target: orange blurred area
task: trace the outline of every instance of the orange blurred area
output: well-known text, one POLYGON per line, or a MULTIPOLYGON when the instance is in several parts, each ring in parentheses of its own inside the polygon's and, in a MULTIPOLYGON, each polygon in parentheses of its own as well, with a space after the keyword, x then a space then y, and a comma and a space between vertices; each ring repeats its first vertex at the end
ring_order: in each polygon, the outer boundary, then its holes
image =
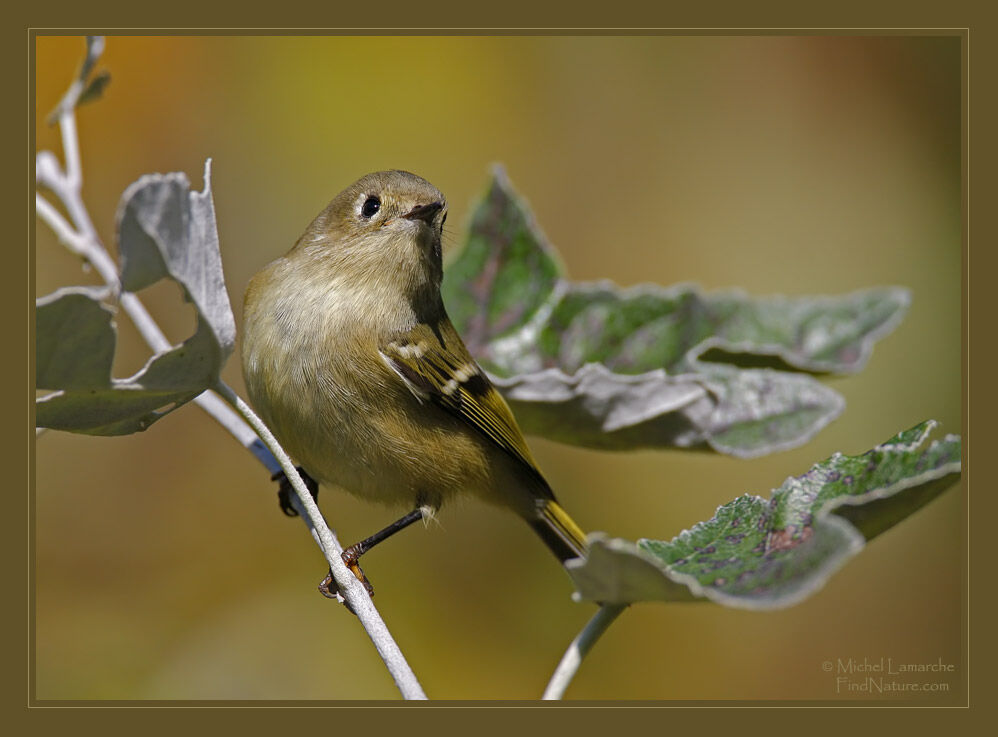
MULTIPOLYGON (((115 210, 122 191, 142 173, 184 171, 199 190, 205 159, 213 159, 213 192, 229 292, 239 322, 242 290, 254 272, 285 251, 337 191, 371 170, 403 167, 426 177, 447 195, 452 213, 445 244, 452 257, 492 162, 501 162, 575 278, 744 288, 753 294, 837 294, 884 283, 910 288, 913 306, 899 329, 878 344, 867 367, 855 376, 825 378, 848 402, 842 417, 798 449, 750 461, 680 451, 594 452, 531 438, 536 457, 564 505, 585 528, 628 538, 669 539, 743 492, 763 495, 836 451, 856 454, 929 417, 941 421, 943 432, 961 432, 961 293, 960 40, 956 37, 597 36, 587 37, 111 37, 99 65, 113 76, 103 98, 78 110, 86 205, 104 241, 113 249, 115 210)), ((132 437, 102 438, 47 432, 36 441, 36 692, 38 699, 395 699, 396 689, 355 618, 314 590, 326 568, 302 522, 281 516, 269 474, 193 404, 132 437)), ((963 693, 964 488, 956 487, 872 544, 803 604, 770 614, 727 609, 710 604, 638 605, 625 612, 585 661, 567 696, 578 699, 843 699, 822 663, 840 658, 956 663, 949 692, 928 697, 928 704, 954 703, 963 693)), ((438 523, 414 527, 364 558, 378 606, 431 699, 536 699, 567 645, 595 609, 572 601, 570 581, 522 522, 471 501, 442 510, 438 523)), ((61 155, 59 131, 45 124, 82 58, 83 38, 36 38, 36 143, 61 155)), ((94 280, 41 223, 36 236, 36 295, 94 280)), ((392 512, 325 490, 319 502, 344 544, 362 538, 392 520, 392 512)), ((140 294, 172 340, 190 334, 194 316, 171 284, 140 294)), ((142 366, 149 352, 122 314, 116 374, 124 377, 142 366)), ((241 393, 237 359, 222 374, 241 393)))

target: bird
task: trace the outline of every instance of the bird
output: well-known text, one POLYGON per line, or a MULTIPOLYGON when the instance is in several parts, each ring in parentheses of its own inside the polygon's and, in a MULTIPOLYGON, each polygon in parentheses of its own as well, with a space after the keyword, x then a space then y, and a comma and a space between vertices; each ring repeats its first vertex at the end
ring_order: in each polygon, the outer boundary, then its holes
MULTIPOLYGON (((358 562, 361 554, 419 519, 430 519, 447 503, 461 496, 474 497, 523 518, 562 564, 587 553, 586 535, 559 503, 535 461, 510 408, 470 353, 447 315, 440 290, 443 273, 441 238, 448 211, 445 196, 430 182, 405 170, 368 173, 342 191, 319 213, 287 253, 266 266, 250 280, 245 292, 242 367, 250 402, 284 448, 295 459, 314 496, 320 484, 337 487, 362 499, 410 510, 396 522, 343 551, 343 561, 374 594, 358 562)), ((330 573, 319 587, 325 596, 337 595, 330 573)))

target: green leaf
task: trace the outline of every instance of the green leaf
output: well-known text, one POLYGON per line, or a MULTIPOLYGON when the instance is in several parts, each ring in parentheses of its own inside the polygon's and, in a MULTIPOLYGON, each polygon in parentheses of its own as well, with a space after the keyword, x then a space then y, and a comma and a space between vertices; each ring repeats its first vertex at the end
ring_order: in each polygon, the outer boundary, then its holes
POLYGON ((599 448, 620 448, 706 445, 718 451, 748 458, 801 444, 840 413, 845 405, 838 394, 801 372, 854 372, 866 363, 874 342, 898 325, 910 302, 908 291, 898 288, 868 289, 839 297, 751 298, 739 291, 704 295, 691 285, 620 288, 609 282, 575 283, 566 280, 558 256, 535 223, 526 203, 515 193, 502 170, 497 168, 483 200, 475 209, 465 249, 447 270, 443 286, 444 302, 457 329, 512 406, 524 431, 570 443, 599 448))
POLYGON ((499 340, 504 336, 519 336, 526 331, 531 342, 537 338, 528 334, 532 323, 542 323, 548 309, 557 301, 562 269, 556 254, 536 225, 526 203, 517 197, 501 168, 495 167, 493 179, 483 199, 474 211, 465 247, 457 260, 447 268, 442 289, 449 316, 472 352, 496 371, 504 355, 511 361, 524 348, 504 344, 499 340))
POLYGON ((119 212, 119 248, 127 274, 121 275, 125 288, 136 289, 167 276, 177 281, 198 313, 197 331, 180 345, 153 355, 142 370, 126 380, 111 377, 116 335, 111 309, 100 301, 105 292, 84 288, 65 288, 36 302, 36 385, 53 392, 36 400, 36 426, 98 435, 120 435, 147 429, 151 424, 213 385, 234 344, 234 321, 224 285, 209 180, 210 169, 206 166, 204 192, 191 194, 186 178, 179 174, 145 176, 126 190, 119 212))
POLYGON ((105 38, 102 36, 86 36, 86 54, 78 72, 77 77, 79 81, 85 82, 95 67, 97 61, 104 51, 105 45, 105 38))
POLYGON ((140 372, 128 379, 115 379, 110 375, 117 338, 111 310, 99 301, 101 290, 70 286, 36 302, 36 387, 56 390, 36 400, 36 426, 99 435, 119 435, 144 430, 161 417, 201 393, 208 385, 212 374, 204 369, 209 352, 204 346, 208 339, 202 329, 181 345, 153 356, 140 372))
POLYGON ((569 373, 587 362, 599 361, 617 373, 633 374, 661 367, 673 373, 697 369, 697 359, 713 349, 719 361, 739 365, 749 357, 780 359, 773 364, 806 371, 845 373, 859 371, 868 359, 875 340, 891 331, 900 321, 911 300, 907 291, 896 287, 864 290, 838 297, 781 297, 752 298, 737 289, 703 296, 695 286, 681 285, 666 288, 650 285, 621 289, 608 282, 571 285, 554 309, 535 345, 541 365, 557 365, 569 373))
POLYGON ((99 98, 110 81, 110 74, 105 71, 98 72, 92 79, 91 74, 94 70, 98 59, 102 55, 105 45, 105 38, 101 36, 86 36, 86 53, 69 88, 54 110, 47 117, 47 124, 54 125, 63 113, 71 110, 81 104, 95 100, 99 98))
POLYGON ((101 99, 100 98, 112 79, 109 71, 103 70, 99 72, 90 80, 77 101, 78 106, 101 99))
POLYGON ((36 403, 36 426, 78 433, 109 436, 129 434, 146 430, 154 422, 200 394, 204 390, 158 392, 142 386, 133 386, 126 382, 115 384, 112 388, 81 391, 60 391, 38 399, 36 403))
POLYGON ((36 300, 36 389, 85 389, 109 386, 116 342, 112 310, 100 301, 106 294, 105 289, 82 287, 70 287, 36 300))
POLYGON ((732 607, 767 609, 793 605, 815 591, 868 541, 931 501, 959 479, 961 446, 960 437, 949 435, 926 445, 927 438, 936 423, 929 420, 858 456, 835 455, 798 477, 789 478, 768 500, 746 494, 719 508, 713 517, 667 541, 643 539, 635 543, 598 534, 590 536, 591 550, 586 559, 568 564, 582 597, 609 603, 628 603, 638 601, 688 601, 704 598, 732 607))

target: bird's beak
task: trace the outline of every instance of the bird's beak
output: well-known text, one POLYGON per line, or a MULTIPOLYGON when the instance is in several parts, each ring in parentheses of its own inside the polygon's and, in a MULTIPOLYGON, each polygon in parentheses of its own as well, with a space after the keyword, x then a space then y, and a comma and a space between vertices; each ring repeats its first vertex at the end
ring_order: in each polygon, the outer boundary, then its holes
POLYGON ((428 204, 416 206, 402 217, 411 220, 421 220, 429 224, 431 223, 436 213, 444 207, 442 202, 437 201, 428 204))

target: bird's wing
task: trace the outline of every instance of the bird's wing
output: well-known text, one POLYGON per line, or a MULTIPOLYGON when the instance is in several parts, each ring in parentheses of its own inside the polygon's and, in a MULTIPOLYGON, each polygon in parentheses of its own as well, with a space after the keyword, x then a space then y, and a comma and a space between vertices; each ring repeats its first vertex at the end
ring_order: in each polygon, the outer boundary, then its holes
POLYGON ((380 350, 385 363, 398 375, 417 398, 436 405, 462 420, 518 461, 539 484, 542 497, 553 498, 550 488, 538 470, 510 408, 472 357, 448 319, 444 318, 434 329, 427 325, 420 325, 382 346, 380 350))

